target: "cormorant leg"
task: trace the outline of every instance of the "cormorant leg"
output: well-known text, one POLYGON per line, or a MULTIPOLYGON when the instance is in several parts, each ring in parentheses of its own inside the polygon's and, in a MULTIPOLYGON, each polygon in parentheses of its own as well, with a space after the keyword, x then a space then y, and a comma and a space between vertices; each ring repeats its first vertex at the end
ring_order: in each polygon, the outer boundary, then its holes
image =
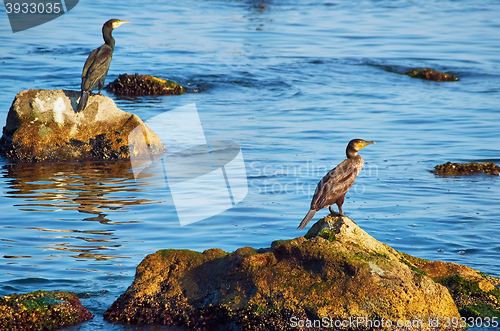
POLYGON ((343 195, 337 199, 336 203, 339 209, 339 212, 340 214, 345 216, 343 212, 342 206, 344 202, 345 196, 345 194, 343 195))
POLYGON ((329 207, 330 214, 331 213, 332 214, 336 214, 336 213, 333 209, 331 204, 329 207))
POLYGON ((98 95, 101 95, 101 88, 99 85, 98 90, 98 95))

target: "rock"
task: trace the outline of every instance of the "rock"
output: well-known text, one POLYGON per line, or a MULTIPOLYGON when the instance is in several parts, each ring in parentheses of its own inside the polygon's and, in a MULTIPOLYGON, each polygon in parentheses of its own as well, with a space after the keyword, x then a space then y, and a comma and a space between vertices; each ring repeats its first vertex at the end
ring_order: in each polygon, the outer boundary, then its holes
POLYGON ((172 81, 163 79, 148 75, 140 75, 138 74, 132 75, 123 74, 118 76, 115 80, 106 86, 106 90, 117 95, 133 97, 142 96, 173 95, 182 95, 186 90, 180 85, 172 81))
POLYGON ((436 71, 432 69, 415 69, 405 73, 402 73, 413 78, 418 78, 426 80, 438 81, 442 82, 443 81, 458 81, 459 79, 453 75, 436 71))
POLYGON ((159 154, 164 151, 164 147, 157 135, 146 126, 138 116, 125 112, 117 108, 113 100, 101 95, 91 95, 84 111, 74 113, 81 92, 57 90, 27 90, 18 93, 8 113, 6 125, 3 129, 3 135, 0 141, 0 154, 12 160, 28 162, 38 161, 127 159, 133 156, 141 157, 146 154, 153 155, 159 154), (142 127, 142 134, 134 134, 129 138, 131 131, 138 126, 142 127), (147 148, 144 138, 146 136, 147 148))
POLYGON ((241 248, 232 253, 227 253, 219 249, 210 249, 202 253, 185 250, 161 250, 146 257, 138 266, 134 282, 103 315, 107 321, 137 324, 155 323, 187 327, 193 330, 288 330, 300 326, 311 326, 310 330, 339 329, 339 323, 357 322, 348 326, 350 330, 384 329, 396 330, 398 326, 409 326, 404 330, 446 330, 445 323, 460 316, 451 296, 445 287, 435 282, 422 271, 406 260, 402 254, 371 237, 347 217, 327 217, 319 222, 308 234, 309 240, 303 237, 274 242, 270 248, 257 250, 249 247, 241 248), (436 324, 436 328, 429 327, 429 317, 436 324))
POLYGON ((453 175, 457 176, 470 175, 476 175, 480 173, 491 175, 500 176, 500 167, 493 163, 479 163, 471 162, 466 164, 456 163, 447 162, 447 163, 435 166, 435 168, 433 172, 437 175, 453 175))
POLYGON ((49 330, 58 329, 90 320, 95 316, 84 307, 74 293, 54 291, 38 291, 20 295, 16 294, 0 297, 0 329, 12 331, 49 330))
POLYGON ((454 263, 448 263, 440 261, 431 261, 420 259, 404 254, 409 261, 422 270, 435 281, 447 287, 457 306, 462 317, 471 317, 475 318, 496 317, 500 319, 500 291, 497 287, 500 282, 500 279, 486 275, 471 268, 454 263))

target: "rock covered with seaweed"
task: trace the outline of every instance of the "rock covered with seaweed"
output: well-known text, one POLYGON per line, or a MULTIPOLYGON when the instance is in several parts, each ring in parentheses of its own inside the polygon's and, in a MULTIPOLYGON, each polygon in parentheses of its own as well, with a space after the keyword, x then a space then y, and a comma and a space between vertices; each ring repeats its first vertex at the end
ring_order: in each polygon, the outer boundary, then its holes
POLYGON ((407 75, 413 78, 418 78, 426 80, 436 81, 440 82, 449 81, 458 81, 459 79, 455 76, 451 74, 447 73, 440 72, 433 69, 430 69, 426 68, 424 69, 414 69, 404 73, 403 74, 407 75))
POLYGON ((185 90, 182 86, 172 81, 148 75, 144 75, 134 74, 136 75, 121 74, 112 82, 106 86, 106 90, 117 95, 130 97, 145 96, 177 95, 184 94, 185 90))
POLYGON ((436 165, 433 172, 438 175, 464 176, 465 175, 476 175, 482 173, 489 175, 500 176, 500 167, 492 162, 480 163, 472 162, 464 164, 462 163, 456 163, 448 162, 440 165, 436 165))
POLYGON ((0 297, 0 329, 12 331, 51 330, 58 329, 83 322, 91 319, 95 316, 84 307, 74 293, 54 291, 49 292, 45 291, 37 291, 25 294, 16 294, 0 297))

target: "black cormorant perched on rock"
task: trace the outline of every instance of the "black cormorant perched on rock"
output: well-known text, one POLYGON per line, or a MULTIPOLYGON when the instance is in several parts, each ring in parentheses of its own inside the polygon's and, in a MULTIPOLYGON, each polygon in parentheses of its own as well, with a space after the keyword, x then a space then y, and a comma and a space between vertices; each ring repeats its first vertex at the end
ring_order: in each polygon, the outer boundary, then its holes
POLYGON ((361 139, 352 139, 349 143, 346 149, 347 159, 326 174, 318 184, 313 197, 309 211, 300 224, 298 228, 303 229, 311 220, 317 211, 326 207, 329 207, 330 212, 333 213, 332 205, 337 204, 340 214, 343 214, 342 206, 346 193, 352 186, 357 176, 363 167, 364 161, 362 157, 356 153, 369 144, 374 144, 374 141, 365 141, 361 139))
POLYGON ((131 21, 123 21, 116 19, 110 19, 102 26, 102 32, 105 43, 97 49, 93 50, 87 59, 83 68, 82 76, 81 91, 82 89, 81 97, 78 104, 77 113, 85 109, 90 93, 97 87, 99 90, 99 95, 104 85, 105 81, 112 57, 115 45, 115 41, 111 34, 113 30, 124 23, 128 23, 131 21))

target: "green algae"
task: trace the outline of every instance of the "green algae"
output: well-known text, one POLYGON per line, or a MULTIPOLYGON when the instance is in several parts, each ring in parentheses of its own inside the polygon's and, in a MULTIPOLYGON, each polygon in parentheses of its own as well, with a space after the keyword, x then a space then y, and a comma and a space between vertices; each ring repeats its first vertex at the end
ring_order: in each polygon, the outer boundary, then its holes
POLYGON ((469 281, 456 274, 457 275, 452 275, 447 277, 441 278, 437 278, 435 281, 441 284, 450 289, 456 290, 457 292, 466 295, 486 293, 479 287, 479 281, 469 281))
POLYGON ((473 304, 462 305, 459 310, 462 317, 500 317, 500 310, 497 308, 500 301, 500 290, 496 288, 487 292, 482 290, 479 285, 479 281, 469 281, 458 275, 454 275, 450 276, 433 279, 437 282, 447 287, 454 298, 459 297, 469 298, 467 302, 472 302, 473 304), (493 306, 490 302, 495 302, 497 307, 493 306), (496 299, 491 300, 491 296, 496 299))
POLYGON ((418 274, 422 275, 427 276, 427 273, 424 271, 420 269, 407 260, 403 255, 400 259, 400 261, 406 264, 410 269, 418 274))
POLYGON ((336 240, 336 234, 332 231, 330 229, 324 228, 316 235, 320 237, 321 237, 331 242, 337 241, 336 240))
POLYGON ((467 306, 459 310, 460 315, 467 318, 472 317, 474 318, 479 317, 483 318, 486 317, 495 317, 500 318, 500 311, 496 310, 492 305, 486 303, 480 302, 478 302, 478 303, 472 306, 467 306))

